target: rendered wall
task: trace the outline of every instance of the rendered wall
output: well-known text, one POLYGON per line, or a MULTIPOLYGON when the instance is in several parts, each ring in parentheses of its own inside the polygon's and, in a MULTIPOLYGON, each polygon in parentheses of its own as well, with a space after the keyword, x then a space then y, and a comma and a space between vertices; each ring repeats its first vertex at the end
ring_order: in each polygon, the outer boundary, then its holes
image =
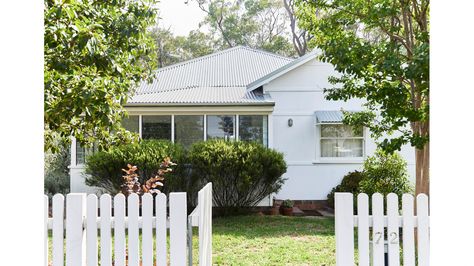
MULTIPOLYGON (((284 177, 288 179, 279 193, 274 196, 278 199, 309 200, 324 200, 332 188, 340 183, 344 175, 350 171, 362 169, 362 159, 356 160, 329 160, 319 157, 319 129, 316 125, 314 112, 318 110, 336 111, 341 109, 348 110, 361 110, 364 100, 357 99, 346 102, 336 101, 329 101, 324 99, 323 88, 332 86, 327 82, 328 76, 336 74, 331 65, 313 60, 299 67, 264 85, 264 92, 270 95, 275 104, 272 116, 272 131, 273 138, 272 143, 274 148, 284 153, 289 168, 284 177), (288 119, 293 119, 293 127, 288 127, 288 119)), ((407 160, 409 172, 413 181, 415 176, 414 163, 414 150, 410 147, 404 147, 401 152, 402 156, 407 160)), ((365 146, 366 156, 372 155, 376 147, 375 141, 370 138, 370 132, 366 131, 365 146)))

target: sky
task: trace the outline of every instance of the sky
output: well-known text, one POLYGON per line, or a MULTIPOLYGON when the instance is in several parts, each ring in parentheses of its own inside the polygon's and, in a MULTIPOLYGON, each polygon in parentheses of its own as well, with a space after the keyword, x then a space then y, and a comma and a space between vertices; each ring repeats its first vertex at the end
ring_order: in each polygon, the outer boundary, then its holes
POLYGON ((159 15, 161 18, 159 22, 164 28, 169 28, 176 35, 188 35, 189 31, 193 30, 198 28, 198 24, 205 18, 205 14, 198 6, 196 2, 192 0, 188 0, 189 4, 185 4, 185 0, 161 0, 158 4, 159 11, 159 15))

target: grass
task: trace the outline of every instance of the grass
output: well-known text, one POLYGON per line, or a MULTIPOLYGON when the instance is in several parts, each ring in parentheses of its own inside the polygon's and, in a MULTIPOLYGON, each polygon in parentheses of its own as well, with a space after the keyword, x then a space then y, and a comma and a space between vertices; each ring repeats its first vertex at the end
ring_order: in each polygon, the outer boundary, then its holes
MULTIPOLYGON (((273 216, 240 216, 213 218, 213 264, 218 265, 330 265, 335 265, 335 251, 334 220, 330 218, 316 218, 273 216)), ((197 264, 198 249, 197 228, 194 228, 193 241, 193 264, 197 264)))

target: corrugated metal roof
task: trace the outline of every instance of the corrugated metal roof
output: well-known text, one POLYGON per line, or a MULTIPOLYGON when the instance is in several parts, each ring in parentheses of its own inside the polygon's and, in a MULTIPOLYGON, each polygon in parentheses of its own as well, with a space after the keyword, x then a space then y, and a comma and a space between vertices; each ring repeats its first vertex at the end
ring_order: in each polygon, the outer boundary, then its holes
POLYGON ((247 92, 246 87, 194 87, 192 88, 177 89, 158 92, 144 93, 135 95, 129 100, 128 104, 152 104, 156 103, 167 104, 253 104, 260 103, 275 104, 270 99, 266 99, 263 95, 256 92, 247 92))
POLYGON ((324 123, 342 123, 342 120, 344 116, 342 111, 315 111, 315 115, 316 121, 317 124, 324 123))
POLYGON ((222 101, 221 103, 255 102, 264 101, 263 97, 259 97, 254 93, 246 93, 246 89, 247 85, 285 65, 293 61, 293 59, 262 51, 245 47, 240 46, 166 67, 157 70, 155 78, 152 83, 142 82, 134 95, 128 103, 132 104, 147 103, 215 103, 222 101))

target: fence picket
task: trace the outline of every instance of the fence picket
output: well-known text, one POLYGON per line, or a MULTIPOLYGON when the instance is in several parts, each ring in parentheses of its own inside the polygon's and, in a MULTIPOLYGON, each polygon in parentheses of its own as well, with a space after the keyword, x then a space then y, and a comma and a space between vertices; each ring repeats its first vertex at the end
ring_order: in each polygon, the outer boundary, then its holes
POLYGON ((81 266, 85 265, 85 236, 83 228, 83 219, 85 215, 86 203, 86 194, 78 193, 69 193, 66 198, 66 215, 67 213, 66 221, 66 266, 81 266))
POLYGON ((384 204, 383 195, 379 193, 374 193, 372 196, 372 205, 373 227, 372 237, 373 263, 374 266, 384 266, 385 263, 384 258, 385 260, 384 247, 385 243, 384 230, 384 204))
POLYGON ((167 198, 165 194, 161 193, 156 196, 155 200, 156 216, 156 266, 166 266, 167 264, 167 216, 166 210, 167 204, 167 198))
POLYGON ((402 197, 402 205, 403 227, 403 262, 405 266, 415 266, 415 242, 414 224, 415 226, 414 219, 414 197, 410 194, 404 194, 402 197))
POLYGON ((100 224, 100 261, 101 266, 111 266, 112 264, 111 229, 111 195, 105 194, 100 197, 100 215, 101 219, 100 224))
POLYGON ((400 247, 399 242, 399 217, 398 198, 397 194, 393 193, 389 193, 387 196, 387 231, 388 253, 389 266, 399 266, 400 264, 399 251, 400 247))
MULTIPOLYGON (((170 265, 185 265, 188 250, 187 241, 188 225, 186 192, 170 193, 169 206, 169 222, 167 215, 167 196, 159 193, 154 200, 152 194, 145 194, 142 198, 142 214, 140 218, 140 197, 136 194, 129 195, 128 201, 122 193, 117 195, 113 198, 114 214, 112 218, 112 197, 105 193, 98 199, 96 195, 87 195, 83 193, 69 193, 64 201, 64 195, 55 195, 52 200, 52 218, 49 217, 49 197, 44 195, 44 227, 45 255, 44 262, 45 266, 53 265, 80 266, 103 266, 139 266, 168 265, 167 254, 167 228, 169 223, 170 233, 170 265), (48 229, 52 231, 53 252, 50 259, 48 247, 49 242, 48 229), (153 250, 153 230, 156 226, 156 251, 153 250), (114 240, 112 244, 112 227, 114 231, 114 240), (142 241, 139 237, 141 229, 142 235, 142 241), (128 232, 128 246, 127 243, 126 232, 128 232), (155 218, 153 214, 154 208, 156 212, 155 218), (66 254, 62 253, 65 246, 66 254), (112 248, 115 252, 112 257, 112 248)), ((190 226, 199 226, 199 265, 212 265, 212 184, 208 183, 199 193, 198 205, 189 218, 190 226)))
POLYGON ((114 198, 114 247, 115 251, 114 258, 114 266, 125 266, 126 253, 125 222, 125 198, 124 194, 119 193, 114 198))
POLYGON ((49 258, 48 254, 49 252, 49 237, 48 228, 49 208, 49 199, 47 195, 44 195, 44 266, 48 266, 49 262, 49 258))
MULTIPOLYGON (((198 195, 199 219, 199 265, 212 265, 212 183, 208 183, 203 189, 199 191, 198 195)), ((192 253, 192 250, 188 251, 192 253)))
POLYGON ((64 220, 64 196, 60 194, 55 194, 52 199, 52 213, 53 219, 52 242, 53 246, 52 255, 52 266, 63 266, 64 264, 64 220))
POLYGON ((138 222, 139 212, 139 196, 135 193, 128 196, 128 266, 139 266, 139 253, 140 249, 139 244, 139 226, 138 222))
POLYGON ((353 200, 353 195, 350 193, 336 193, 336 206, 335 204, 336 211, 335 215, 336 235, 336 265, 339 266, 354 265, 354 237, 353 200))
POLYGON ((367 194, 362 193, 357 196, 357 206, 358 212, 357 210, 358 220, 358 244, 359 262, 359 266, 370 266, 369 243, 369 199, 367 194))
POLYGON ((150 193, 146 193, 146 194, 142 196, 142 215, 143 219, 142 234, 142 256, 143 266, 153 266, 153 237, 152 239, 153 233, 152 229, 153 201, 153 197, 150 193))
POLYGON ((174 193, 170 193, 170 266, 184 266, 186 263, 186 245, 187 247, 186 239, 187 217, 186 192, 176 192, 174 193))
POLYGON ((429 266, 429 220, 428 199, 427 195, 423 194, 417 194, 417 206, 418 228, 417 232, 418 236, 418 266, 429 266))
POLYGON ((98 253, 97 230, 97 196, 93 194, 89 194, 87 198, 87 211, 86 222, 87 226, 86 233, 86 256, 87 266, 98 266, 98 253))

